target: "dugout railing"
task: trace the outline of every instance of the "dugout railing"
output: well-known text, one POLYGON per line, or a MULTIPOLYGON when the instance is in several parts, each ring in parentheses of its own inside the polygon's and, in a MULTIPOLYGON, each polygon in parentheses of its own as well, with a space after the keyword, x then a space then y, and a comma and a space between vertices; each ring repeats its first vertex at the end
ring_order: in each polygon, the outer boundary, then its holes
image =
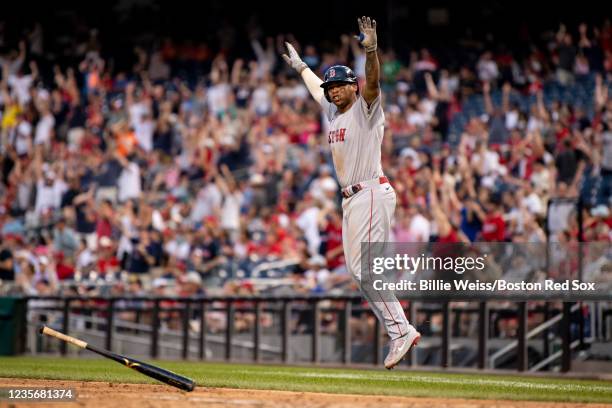
MULTIPOLYGON (((181 358, 189 359, 190 338, 197 337, 197 358, 203 360, 210 359, 206 352, 209 333, 206 327, 208 313, 225 313, 227 325, 224 329, 225 352, 215 360, 233 361, 232 348, 235 338, 235 313, 253 314, 251 362, 262 362, 262 314, 267 313, 278 316, 280 323, 280 361, 291 364, 289 349, 292 338, 292 313, 308 311, 310 343, 310 363, 321 364, 322 314, 331 312, 338 316, 338 336, 341 346, 341 364, 353 365, 350 318, 356 313, 371 313, 370 309, 362 304, 360 295, 341 296, 173 298, 131 297, 27 297, 23 299, 27 307, 27 316, 55 313, 62 317, 55 322, 46 322, 64 333, 70 333, 70 321, 74 313, 97 317, 98 326, 104 333, 104 347, 112 351, 117 315, 124 312, 133 312, 140 316, 147 315, 149 340, 147 353, 150 358, 160 358, 160 329, 163 316, 173 313, 181 335, 181 358), (196 334, 189 324, 195 318, 199 319, 199 329, 196 334)), ((562 372, 570 372, 573 350, 587 347, 592 340, 609 341, 606 322, 607 302, 567 302, 553 301, 542 304, 533 303, 526 299, 514 302, 512 307, 498 305, 499 299, 485 299, 460 305, 445 299, 422 298, 410 300, 405 306, 409 320, 416 322, 417 313, 423 313, 427 317, 437 313, 441 315, 442 323, 439 335, 440 367, 452 367, 453 324, 461 321, 461 315, 468 314, 477 318, 476 365, 479 369, 496 368, 496 360, 504 354, 513 353, 516 360, 515 368, 522 372, 534 367, 544 368, 557 361, 562 372), (494 315, 515 318, 518 325, 515 336, 506 347, 493 351, 489 344, 493 336, 492 321, 494 315), (543 355, 541 361, 529 361, 528 342, 536 339, 542 342, 543 355), (587 336, 578 316, 587 308, 592 317, 587 336), (528 329, 528 315, 541 314, 544 324, 528 329)), ((374 318, 373 354, 372 365, 380 366, 384 358, 380 323, 374 318)), ((407 358, 408 365, 414 366, 418 363, 413 350, 407 358)), ((59 352, 63 355, 67 354, 67 345, 61 342, 59 352)), ((29 321, 29 325, 45 323, 29 321)))

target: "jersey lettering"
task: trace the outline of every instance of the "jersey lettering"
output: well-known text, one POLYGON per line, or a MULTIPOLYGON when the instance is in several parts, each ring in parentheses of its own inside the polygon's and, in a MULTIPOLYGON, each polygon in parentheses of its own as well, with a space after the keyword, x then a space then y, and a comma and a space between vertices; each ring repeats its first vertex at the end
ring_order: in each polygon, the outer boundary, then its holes
POLYGON ((333 130, 329 131, 328 136, 328 143, 331 144, 345 141, 346 128, 340 128, 342 129, 333 130))

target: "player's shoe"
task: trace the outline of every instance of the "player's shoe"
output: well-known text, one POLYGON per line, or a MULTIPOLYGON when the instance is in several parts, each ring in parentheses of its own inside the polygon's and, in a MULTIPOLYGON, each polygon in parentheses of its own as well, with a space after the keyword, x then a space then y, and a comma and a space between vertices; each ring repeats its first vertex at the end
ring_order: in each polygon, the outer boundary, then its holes
POLYGON ((390 346, 390 350, 384 362, 385 368, 391 369, 397 365, 406 355, 412 347, 417 345, 422 335, 411 325, 409 331, 403 336, 391 341, 390 346))

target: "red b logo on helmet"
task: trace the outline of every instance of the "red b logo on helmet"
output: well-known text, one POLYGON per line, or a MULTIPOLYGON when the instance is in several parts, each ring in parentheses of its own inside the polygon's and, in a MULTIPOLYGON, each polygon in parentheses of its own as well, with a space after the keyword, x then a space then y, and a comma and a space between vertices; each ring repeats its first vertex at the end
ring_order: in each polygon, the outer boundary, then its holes
POLYGON ((335 75, 336 73, 334 68, 333 68, 329 70, 329 78, 331 78, 335 77, 335 75))

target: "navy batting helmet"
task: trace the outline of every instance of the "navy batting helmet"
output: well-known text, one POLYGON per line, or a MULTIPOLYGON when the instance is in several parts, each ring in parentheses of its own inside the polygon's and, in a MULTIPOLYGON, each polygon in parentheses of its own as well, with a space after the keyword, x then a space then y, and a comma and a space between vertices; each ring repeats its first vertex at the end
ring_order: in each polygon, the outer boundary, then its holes
POLYGON ((331 103, 331 100, 328 94, 328 87, 335 83, 343 83, 358 84, 357 78, 353 71, 349 67, 342 65, 334 65, 326 70, 324 77, 324 82, 320 86, 324 89, 324 93, 327 100, 331 103))

